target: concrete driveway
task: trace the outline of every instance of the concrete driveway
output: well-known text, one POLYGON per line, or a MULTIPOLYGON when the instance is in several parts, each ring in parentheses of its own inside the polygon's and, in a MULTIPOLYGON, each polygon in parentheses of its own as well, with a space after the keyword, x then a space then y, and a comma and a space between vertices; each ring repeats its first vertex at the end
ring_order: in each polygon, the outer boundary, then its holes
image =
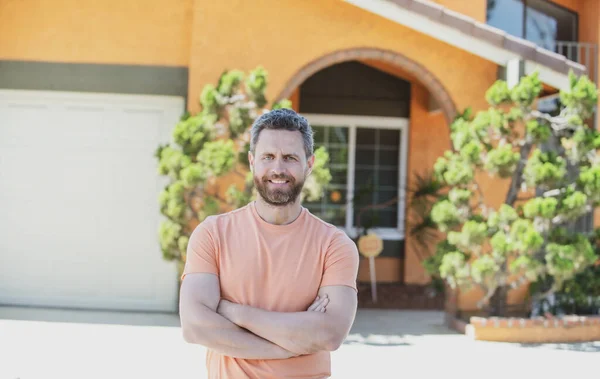
MULTIPOLYGON (((30 379, 145 378, 205 378, 204 348, 182 342, 177 315, 53 310, 0 307, 0 379, 30 379)), ((443 314, 439 312, 360 310, 351 333, 342 347, 332 354, 333 378, 407 378, 436 377, 468 379, 473 378, 564 378, 575 375, 585 378, 600 378, 600 342, 592 343, 554 345, 526 345, 470 341, 464 336, 449 330, 443 325, 443 314)))

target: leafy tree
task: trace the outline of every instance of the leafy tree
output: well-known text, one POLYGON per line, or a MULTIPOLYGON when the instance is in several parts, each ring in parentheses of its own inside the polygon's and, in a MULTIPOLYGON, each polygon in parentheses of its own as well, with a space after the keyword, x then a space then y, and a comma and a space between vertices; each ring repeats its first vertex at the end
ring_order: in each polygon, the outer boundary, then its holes
POLYGON ((485 93, 490 109, 479 112, 473 117, 467 112, 459 116, 451 125, 452 151, 447 151, 435 164, 431 180, 420 184, 416 192, 417 202, 425 196, 435 198, 421 222, 412 229, 418 233, 433 225, 445 236, 432 256, 425 260, 424 266, 434 276, 442 277, 451 287, 469 288, 477 285, 486 293, 479 305, 487 305, 492 315, 506 315, 506 297, 508 290, 529 282, 544 281, 550 284, 535 297, 542 299, 563 288, 564 284, 593 264, 597 259, 592 244, 594 237, 574 228, 574 223, 600 203, 600 163, 598 152, 600 145, 600 133, 584 123, 592 116, 598 100, 596 86, 585 76, 578 78, 570 74, 570 90, 560 92, 561 109, 559 114, 553 115, 536 110, 534 103, 542 88, 537 72, 525 77, 513 88, 508 88, 506 81, 498 81, 485 93), (495 210, 487 204, 477 180, 483 172, 497 178, 511 180, 504 203, 495 210))
MULTIPOLYGON (((179 275, 183 271, 189 237, 194 228, 207 217, 246 205, 256 195, 247 157, 250 144, 249 130, 254 120, 263 113, 268 111, 265 95, 267 84, 267 72, 260 67, 246 74, 238 70, 225 71, 220 77, 216 86, 209 84, 204 87, 200 96, 201 111, 194 115, 186 113, 173 129, 171 144, 159 146, 155 154, 158 160, 158 173, 168 177, 169 183, 159 196, 160 211, 166 217, 159 227, 159 240, 164 259, 178 262, 179 275), (233 178, 234 182, 224 194, 220 189, 220 178, 233 178)), ((315 163, 312 173, 307 179, 301 197, 310 201, 315 201, 323 197, 324 187, 331 181, 331 174, 326 167, 329 157, 324 147, 315 150, 315 163)), ((272 109, 292 106, 288 100, 273 104, 272 109)))

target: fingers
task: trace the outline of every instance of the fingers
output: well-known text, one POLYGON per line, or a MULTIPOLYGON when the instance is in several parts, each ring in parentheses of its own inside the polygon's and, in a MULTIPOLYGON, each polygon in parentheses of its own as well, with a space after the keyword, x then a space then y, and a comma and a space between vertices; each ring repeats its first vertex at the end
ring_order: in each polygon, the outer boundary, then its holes
POLYGON ((323 300, 316 309, 315 311, 320 312, 326 312, 326 306, 327 306, 329 302, 329 298, 325 296, 323 300))
POLYGON ((308 311, 310 311, 325 312, 327 304, 329 303, 329 299, 327 295, 323 296, 325 297, 320 297, 318 296, 308 309, 308 311))
POLYGON ((310 306, 307 310, 308 311, 314 311, 320 302, 320 299, 318 295, 317 297, 313 303, 310 306))
POLYGON ((320 298, 318 295, 311 305, 308 309, 308 311, 315 311, 319 306, 323 300, 323 298, 320 298))

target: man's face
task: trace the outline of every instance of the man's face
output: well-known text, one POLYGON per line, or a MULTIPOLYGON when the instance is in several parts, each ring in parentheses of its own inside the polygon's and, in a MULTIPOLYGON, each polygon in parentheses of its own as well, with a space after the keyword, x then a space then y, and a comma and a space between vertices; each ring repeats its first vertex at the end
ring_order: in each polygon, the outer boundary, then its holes
POLYGON ((250 151, 249 159, 255 185, 260 196, 269 204, 275 206, 285 206, 295 202, 302 190, 305 180, 312 168, 314 161, 314 155, 307 160, 301 133, 297 131, 277 130, 266 130, 261 131, 255 149, 254 156, 250 151))

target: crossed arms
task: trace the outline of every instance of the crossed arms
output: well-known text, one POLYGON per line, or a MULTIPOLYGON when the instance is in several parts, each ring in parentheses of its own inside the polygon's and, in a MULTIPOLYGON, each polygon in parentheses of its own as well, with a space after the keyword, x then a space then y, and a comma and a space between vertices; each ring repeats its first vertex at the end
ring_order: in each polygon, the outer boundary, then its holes
POLYGON ((250 359, 282 359, 324 351, 333 351, 339 347, 347 335, 354 320, 357 306, 357 298, 355 290, 346 286, 326 286, 319 289, 318 298, 308 310, 303 312, 273 312, 221 300, 219 280, 215 274, 196 273, 186 275, 182 284, 180 298, 180 314, 183 336, 186 342, 199 344, 221 354, 237 358, 250 359))

